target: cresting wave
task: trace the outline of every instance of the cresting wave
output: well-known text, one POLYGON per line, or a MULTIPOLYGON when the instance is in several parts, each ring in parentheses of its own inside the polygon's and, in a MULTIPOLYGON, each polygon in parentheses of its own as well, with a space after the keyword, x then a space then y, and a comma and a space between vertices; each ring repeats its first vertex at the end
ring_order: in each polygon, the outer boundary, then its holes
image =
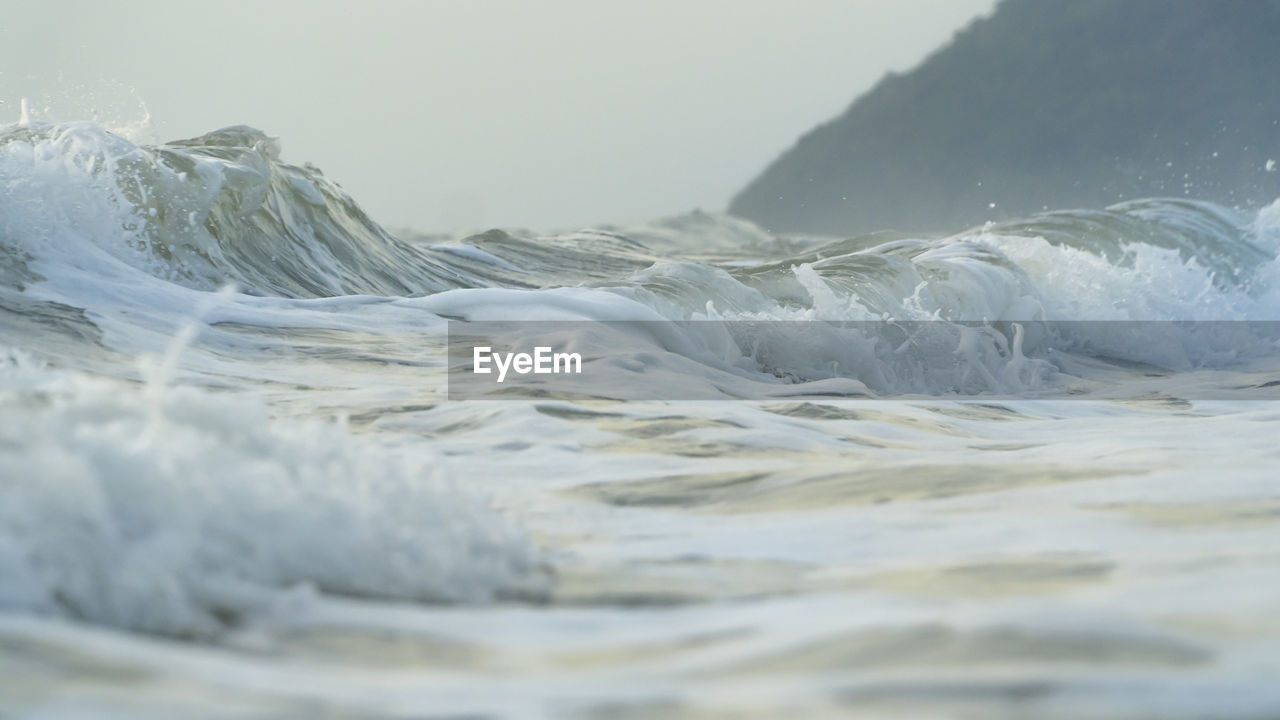
POLYGON ((35 258, 73 263, 121 264, 191 288, 212 289, 232 281, 248 293, 289 297, 315 297, 358 294, 392 295, 429 292, 457 286, 464 281, 389 235, 369 219, 345 193, 314 168, 293 166, 279 161, 276 141, 248 127, 231 127, 194 139, 153 147, 138 147, 96 123, 12 125, 0 131, 0 180, 7 194, 4 233, 6 248, 35 258))
POLYGON ((0 180, 6 192, 2 243, 7 254, 50 263, 107 259, 188 287, 210 290, 232 281, 245 293, 285 297, 402 296, 488 286, 539 288, 564 284, 627 285, 673 300, 689 312, 704 310, 707 299, 721 312, 747 311, 759 304, 751 293, 731 293, 714 266, 726 266, 728 276, 782 309, 806 309, 825 319, 925 319, 1119 319, 1138 320, 1243 319, 1274 312, 1274 266, 1280 235, 1280 204, 1251 219, 1238 211, 1189 200, 1136 200, 1102 211, 1060 211, 931 240, 883 233, 826 243, 815 237, 781 241, 740 220, 697 212, 653 224, 540 237, 519 237, 497 230, 450 243, 407 243, 388 234, 316 168, 281 162, 278 141, 243 125, 160 146, 138 146, 94 123, 26 123, 0 128, 0 180), (711 265, 701 271, 672 265, 711 265), (1080 293, 1081 284, 1104 292, 1080 293))
MULTIPOLYGON (((91 311, 98 310, 92 287, 151 287, 151 304, 181 288, 208 291, 232 282, 246 296, 309 298, 362 295, 389 298, 431 296, 414 306, 435 316, 467 319, 640 320, 1032 321, 1280 320, 1280 203, 1254 216, 1190 200, 1137 200, 1102 211, 1060 211, 938 238, 914 238, 884 233, 832 242, 818 238, 778 239, 733 218, 696 213, 645 225, 544 236, 521 236, 497 230, 451 242, 399 239, 385 232, 315 168, 284 163, 275 140, 249 127, 226 128, 197 138, 153 147, 137 146, 93 123, 24 123, 0 129, 0 185, 6 190, 0 250, 6 259, 2 304, 22 314, 33 297, 91 311), (35 285, 20 301, 13 290, 35 285)), ((1240 339, 1234 335, 1218 343, 1159 343, 1102 335, 1040 338, 1041 347, 1020 347, 1011 325, 958 361, 986 363, 984 376, 1001 377, 1008 364, 1053 345, 1177 370, 1232 361, 1240 339)), ((804 358, 777 352, 754 378, 822 379, 808 370, 811 347, 804 358)), ((908 378, 919 373, 876 373, 863 379, 877 392, 919 390, 908 378)), ((939 367, 957 363, 955 352, 936 358, 939 367)), ((725 367, 741 369, 740 358, 730 358, 725 367)))

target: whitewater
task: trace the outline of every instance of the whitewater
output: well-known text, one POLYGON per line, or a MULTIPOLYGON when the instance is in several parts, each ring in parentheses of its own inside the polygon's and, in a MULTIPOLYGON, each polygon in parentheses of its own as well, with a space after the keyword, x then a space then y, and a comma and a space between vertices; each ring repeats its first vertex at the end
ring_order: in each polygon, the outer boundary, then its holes
POLYGON ((23 120, 0 128, 0 715, 7 717, 547 717, 1259 718, 1280 715, 1280 450, 1274 440, 1280 417, 1280 203, 1252 212, 1184 198, 1138 200, 1099 210, 1062 209, 931 238, 887 232, 854 238, 780 237, 732 216, 705 213, 551 234, 499 230, 459 237, 389 233, 320 168, 284 162, 279 141, 247 126, 150 146, 94 123, 23 120), (548 386, 452 398, 449 332, 496 322, 570 323, 599 385, 570 393, 548 386), (660 388, 652 399, 629 399, 636 388, 660 388), (893 326, 895 343, 866 330, 893 326))

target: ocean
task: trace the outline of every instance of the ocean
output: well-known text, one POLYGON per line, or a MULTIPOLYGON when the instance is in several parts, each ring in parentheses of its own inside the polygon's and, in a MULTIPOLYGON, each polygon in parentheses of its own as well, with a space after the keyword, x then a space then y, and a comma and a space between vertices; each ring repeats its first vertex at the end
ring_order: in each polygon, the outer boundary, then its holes
POLYGON ((686 718, 828 716, 909 718, 1263 718, 1280 716, 1280 404, 1280 203, 1252 212, 1185 198, 1132 200, 1104 210, 1050 209, 1031 217, 926 237, 888 233, 849 238, 778 236, 731 216, 707 212, 554 234, 511 229, 460 237, 387 231, 320 169, 282 162, 277 141, 247 126, 162 145, 139 144, 98 124, 24 121, 0 129, 0 716, 19 718, 686 718), (450 344, 490 325, 579 351, 588 382, 535 376, 473 386, 450 344))

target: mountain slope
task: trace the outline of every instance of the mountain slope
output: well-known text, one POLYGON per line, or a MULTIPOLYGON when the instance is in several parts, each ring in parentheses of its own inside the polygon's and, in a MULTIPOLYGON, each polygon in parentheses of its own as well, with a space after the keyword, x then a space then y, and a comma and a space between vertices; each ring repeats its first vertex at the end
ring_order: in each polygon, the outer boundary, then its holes
POLYGON ((1257 206, 1280 197, 1280 173, 1267 170, 1268 160, 1280 161, 1280 30, 1280 1, 1260 0, 1005 0, 990 17, 975 22, 911 73, 887 76, 839 117, 809 132, 734 199, 729 211, 777 231, 851 233, 890 228, 912 231, 942 230, 1052 207, 1099 207, 1137 196, 1189 196, 1242 206, 1257 206))

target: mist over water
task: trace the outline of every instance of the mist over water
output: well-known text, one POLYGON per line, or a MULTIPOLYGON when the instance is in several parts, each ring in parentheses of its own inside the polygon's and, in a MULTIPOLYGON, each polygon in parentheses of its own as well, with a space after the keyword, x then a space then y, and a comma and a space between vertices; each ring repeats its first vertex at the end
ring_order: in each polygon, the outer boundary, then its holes
POLYGON ((13 122, 22 96, 58 121, 93 119, 121 125, 150 113, 154 129, 146 142, 166 141, 244 123, 285 139, 284 156, 293 163, 313 162, 348 189, 384 226, 448 232, 520 227, 550 230, 723 208, 740 186, 818 119, 835 114, 888 70, 905 71, 972 18, 990 11, 994 0, 812 0, 801 6, 772 0, 603 4, 584 0, 451 2, 447 0, 380 0, 358 4, 336 0, 278 0, 207 7, 198 3, 139 0, 108 6, 85 0, 52 0, 6 7, 0 35, 0 121, 13 122))

